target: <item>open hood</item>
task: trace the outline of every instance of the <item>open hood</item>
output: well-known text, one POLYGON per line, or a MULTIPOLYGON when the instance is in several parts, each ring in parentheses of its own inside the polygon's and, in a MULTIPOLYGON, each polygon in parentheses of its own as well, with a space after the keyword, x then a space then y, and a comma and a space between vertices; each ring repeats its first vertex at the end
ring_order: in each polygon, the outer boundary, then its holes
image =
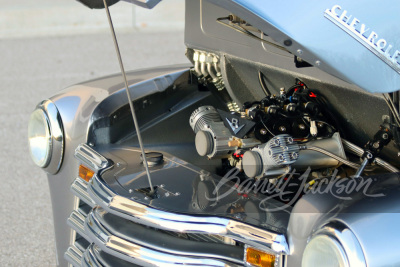
MULTIPOLYGON (((324 71, 341 79, 354 84, 370 92, 392 92, 400 89, 400 29, 398 25, 400 21, 397 12, 400 8, 400 1, 388 0, 384 5, 378 1, 372 0, 364 1, 362 6, 358 0, 342 1, 333 0, 321 1, 302 1, 290 0, 281 2, 277 1, 251 0, 207 0, 217 5, 223 7, 259 29, 284 47, 290 52, 324 71)), ((148 8, 154 7, 161 0, 123 0, 148 8)), ((101 7, 103 0, 78 0, 91 7, 101 7)), ((107 0, 112 4, 119 0, 107 0)))
POLYGON ((400 29, 397 25, 400 21, 397 11, 400 7, 400 2, 392 0, 387 2, 383 5, 378 1, 369 0, 362 3, 356 0, 344 1, 331 0, 325 1, 304 1, 300 2, 295 0, 281 1, 243 0, 210 0, 215 4, 229 10, 259 29, 283 46, 294 55, 300 57, 316 67, 341 79, 357 85, 370 92, 392 92, 400 89, 400 29))

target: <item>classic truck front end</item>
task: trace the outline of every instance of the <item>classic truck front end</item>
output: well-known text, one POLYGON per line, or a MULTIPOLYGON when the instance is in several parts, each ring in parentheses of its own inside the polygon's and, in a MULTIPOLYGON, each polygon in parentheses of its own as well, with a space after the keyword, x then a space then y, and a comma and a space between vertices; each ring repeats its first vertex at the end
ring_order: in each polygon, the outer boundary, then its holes
MULTIPOLYGON (((40 103, 32 115, 29 127, 31 154, 36 164, 47 172, 52 197, 58 264, 80 266, 348 266, 400 266, 400 257, 381 245, 399 243, 400 232, 394 225, 400 221, 399 211, 398 142, 399 77, 395 55, 384 58, 376 48, 372 50, 345 29, 362 27, 362 17, 354 22, 338 28, 344 9, 335 3, 304 4, 295 11, 295 2, 285 13, 283 5, 275 3, 262 4, 257 1, 224 1, 187 0, 185 40, 187 47, 186 54, 193 65, 163 67, 126 73, 144 143, 151 179, 150 185, 132 120, 125 88, 120 75, 113 75, 75 85, 40 103), (310 12, 308 21, 304 18, 296 24, 287 19, 308 8, 310 12), (363 91, 394 92, 385 97, 363 91), (360 63, 359 56, 376 67, 360 63)), ((388 35, 389 28, 378 22, 375 27, 388 35)), ((141 5, 153 6, 159 1, 139 1, 141 5)), ((93 8, 96 1, 81 1, 93 8)), ((381 48, 387 48, 387 41, 382 39, 381 48)), ((351 1, 349 8, 357 6, 351 1)))

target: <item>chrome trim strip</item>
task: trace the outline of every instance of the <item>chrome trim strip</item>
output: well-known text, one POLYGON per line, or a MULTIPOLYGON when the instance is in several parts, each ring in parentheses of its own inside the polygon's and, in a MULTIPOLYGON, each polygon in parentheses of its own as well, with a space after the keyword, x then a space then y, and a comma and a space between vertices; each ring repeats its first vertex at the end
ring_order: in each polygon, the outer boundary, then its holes
POLYGON ((88 188, 87 182, 78 177, 75 180, 72 184, 70 189, 73 194, 81 200, 83 201, 90 206, 93 207, 97 204, 92 200, 87 192, 87 186, 88 188))
POLYGON ((127 198, 118 195, 96 174, 88 184, 88 193, 95 202, 108 212, 140 224, 175 232, 213 234, 225 236, 245 243, 251 246, 260 248, 264 250, 269 249, 276 253, 289 254, 289 249, 284 235, 271 232, 240 222, 225 218, 187 215, 178 214, 159 210, 144 205, 127 198))
POLYGON ((98 171, 107 167, 109 163, 107 159, 101 155, 96 151, 89 146, 85 144, 81 144, 76 148, 75 153, 75 157, 83 163, 97 172, 98 171))
POLYGON ((84 225, 86 218, 85 216, 74 210, 71 214, 69 218, 67 220, 67 224, 74 230, 78 233, 84 238, 88 241, 91 242, 89 238, 85 232, 84 225))
POLYGON ((56 174, 59 170, 62 164, 64 153, 64 132, 63 123, 59 112, 55 104, 50 100, 45 100, 38 104, 36 108, 44 111, 45 113, 50 132, 51 142, 51 154, 47 165, 42 169, 51 174, 56 174))
POLYGON ((85 222, 85 230, 97 246, 103 251, 126 261, 143 266, 174 266, 172 265, 183 266, 240 266, 232 263, 220 260, 208 258, 201 258, 176 255, 155 250, 135 244, 124 239, 112 235, 91 213, 87 218, 85 222))
POLYGON ((243 264, 243 249, 238 247, 220 243, 199 242, 180 238, 164 232, 149 228, 143 225, 133 223, 130 221, 106 212, 105 210, 96 206, 88 216, 92 216, 92 219, 98 222, 112 235, 137 245, 147 247, 164 253, 186 257, 209 258, 239 264, 243 264))
POLYGON ((84 267, 103 267, 103 266, 98 260, 95 255, 94 251, 95 249, 95 245, 93 244, 91 244, 86 250, 83 254, 83 256, 81 262, 81 266, 84 267))
POLYGON ((64 257, 68 262, 74 266, 81 266, 81 261, 83 257, 83 253, 77 248, 74 246, 70 246, 66 252, 65 251, 64 257))
POLYGON ((97 266, 101 267, 108 266, 129 267, 134 267, 138 266, 115 257, 100 250, 100 248, 94 244, 90 244, 83 254, 82 265, 82 267, 97 267, 97 266))

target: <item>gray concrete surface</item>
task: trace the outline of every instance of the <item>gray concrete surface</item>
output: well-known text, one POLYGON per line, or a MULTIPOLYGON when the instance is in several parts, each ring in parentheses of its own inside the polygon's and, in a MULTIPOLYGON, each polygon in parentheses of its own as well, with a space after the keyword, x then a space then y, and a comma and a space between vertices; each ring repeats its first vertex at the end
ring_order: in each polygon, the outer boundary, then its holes
MULTIPOLYGON (((75 0, 9 0, 0 0, 0 38, 21 38, 43 36, 48 36, 71 35, 90 32, 102 33, 109 30, 104 10, 93 10, 86 8, 81 4, 75 0)), ((176 30, 182 30, 184 23, 184 0, 168 0, 161 3, 151 10, 145 9, 126 2, 121 2, 110 7, 115 26, 121 31, 127 32, 138 31, 151 31, 155 32, 176 30)))
MULTIPOLYGON (((74 83, 120 71, 109 33, 72 36, 11 39, 0 39, 0 86, 1 90, 0 111, 0 156, 2 167, 0 178, 1 189, 0 200, 0 266, 55 266, 54 239, 50 198, 46 176, 42 171, 33 164, 29 156, 27 138, 27 127, 30 113, 39 101, 74 83)), ((125 65, 128 70, 168 64, 188 62, 184 55, 183 32, 172 32, 152 33, 129 33, 119 34, 119 41, 125 65)))

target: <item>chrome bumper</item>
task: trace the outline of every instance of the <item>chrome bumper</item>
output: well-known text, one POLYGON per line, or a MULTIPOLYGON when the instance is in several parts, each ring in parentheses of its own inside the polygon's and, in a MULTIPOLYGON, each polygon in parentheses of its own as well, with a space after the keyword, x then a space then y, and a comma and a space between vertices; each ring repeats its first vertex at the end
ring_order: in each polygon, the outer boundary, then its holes
POLYGON ((91 181, 88 188, 89 194, 95 202, 108 212, 135 222, 156 228, 176 232, 211 234, 219 235, 228 237, 262 249, 266 247, 277 253, 288 253, 288 247, 284 236, 266 231, 247 224, 224 218, 214 217, 204 217, 176 214, 155 209, 136 202, 130 199, 117 195, 106 185, 102 181, 97 175, 91 181))
MULTIPOLYGON (((125 219, 119 218, 96 205, 87 215, 78 210, 73 211, 68 219, 68 225, 91 244, 86 250, 81 250, 72 245, 65 254, 65 258, 74 266, 119 266, 121 264, 113 261, 122 260, 126 266, 171 266, 175 265, 194 266, 244 266, 241 257, 235 257, 230 255, 239 254, 241 250, 235 247, 221 244, 212 244, 186 240, 180 240, 177 238, 157 231, 138 224, 133 224, 125 219), (106 259, 100 254, 107 254, 112 256, 106 259), (104 265, 108 259, 108 265, 104 265)), ((81 199, 85 199, 80 190, 74 191, 76 187, 72 187, 72 191, 81 199)))
MULTIPOLYGON (((67 221, 69 226, 76 231, 77 238, 85 239, 86 247, 76 241, 65 254, 65 258, 74 266, 175 266, 179 265, 192 266, 244 266, 244 246, 250 246, 265 250, 276 255, 278 266, 282 266, 281 256, 288 254, 288 246, 283 235, 274 233, 237 221, 223 217, 186 215, 161 210, 147 206, 138 202, 133 199, 124 197, 114 192, 99 175, 95 175, 88 184, 78 177, 71 186, 71 191, 79 198, 82 208, 73 211, 67 221), (242 246, 231 245, 227 242, 214 242, 219 239, 241 242, 242 246), (180 235, 190 235, 201 238, 182 239, 180 235)), ((79 146, 76 153, 81 153, 80 148, 84 148, 86 156, 85 161, 102 162, 97 159, 91 160, 89 155, 96 157, 96 153, 86 153, 89 146, 79 146)), ((98 169, 98 173, 110 166, 102 165, 103 169, 98 169)))

